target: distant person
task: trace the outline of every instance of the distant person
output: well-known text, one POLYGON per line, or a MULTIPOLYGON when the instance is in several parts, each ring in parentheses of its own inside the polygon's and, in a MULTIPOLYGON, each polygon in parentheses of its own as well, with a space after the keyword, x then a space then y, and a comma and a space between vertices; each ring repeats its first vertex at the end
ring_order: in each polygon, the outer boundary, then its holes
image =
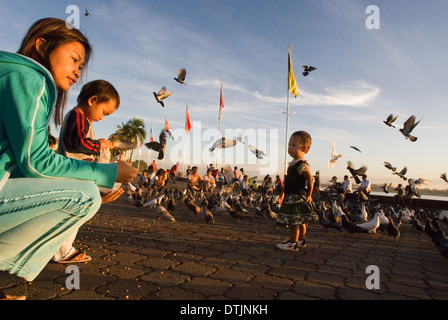
POLYGON ((367 175, 363 174, 365 175, 362 175, 362 180, 357 191, 358 191, 357 197, 359 201, 362 197, 363 200, 367 200, 369 197, 371 190, 371 184, 369 180, 367 180, 367 175))
POLYGON ((205 183, 203 178, 198 172, 198 168, 197 166, 193 166, 191 170, 191 172, 188 177, 187 186, 191 191, 199 191, 204 189, 205 183))

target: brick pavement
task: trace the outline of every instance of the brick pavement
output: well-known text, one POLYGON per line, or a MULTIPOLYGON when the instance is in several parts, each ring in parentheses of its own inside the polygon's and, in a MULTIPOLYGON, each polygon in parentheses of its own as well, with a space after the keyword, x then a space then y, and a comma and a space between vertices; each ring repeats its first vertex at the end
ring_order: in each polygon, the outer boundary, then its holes
POLYGON ((77 265, 80 271, 80 289, 69 290, 65 285, 70 274, 66 273, 67 265, 49 263, 39 276, 31 283, 24 284, 4 274, 0 278, 0 288, 7 288, 12 293, 26 294, 28 300, 264 300, 341 300, 448 299, 448 262, 442 258, 428 236, 413 229, 408 225, 401 226, 401 238, 397 243, 386 235, 355 235, 349 238, 347 233, 334 230, 325 230, 317 223, 309 226, 307 237, 307 247, 297 252, 284 252, 276 249, 275 244, 288 237, 288 231, 282 227, 278 227, 268 218, 254 216, 249 219, 237 222, 226 213, 215 214, 215 224, 206 224, 197 217, 191 215, 183 204, 178 203, 178 208, 173 212, 177 222, 161 220, 154 211, 146 208, 140 212, 123 197, 113 203, 104 205, 95 217, 80 229, 76 242, 76 247, 86 251, 94 259, 90 262, 77 265), (378 266, 380 273, 380 289, 366 289, 366 268, 370 265, 378 266))

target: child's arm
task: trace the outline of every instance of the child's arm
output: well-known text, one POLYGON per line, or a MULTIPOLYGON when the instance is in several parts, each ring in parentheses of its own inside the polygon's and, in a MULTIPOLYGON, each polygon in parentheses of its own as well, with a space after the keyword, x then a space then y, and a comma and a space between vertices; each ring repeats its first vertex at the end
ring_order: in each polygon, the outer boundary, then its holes
POLYGON ((81 153, 89 155, 99 155, 101 147, 101 142, 87 137, 88 132, 90 127, 90 123, 83 113, 76 110, 70 112, 65 123, 65 129, 63 133, 63 139, 64 145, 67 151, 71 153, 81 153))
POLYGON ((312 197, 314 182, 314 178, 311 172, 309 165, 308 166, 307 164, 302 173, 305 178, 306 178, 307 182, 307 202, 312 202, 312 197))

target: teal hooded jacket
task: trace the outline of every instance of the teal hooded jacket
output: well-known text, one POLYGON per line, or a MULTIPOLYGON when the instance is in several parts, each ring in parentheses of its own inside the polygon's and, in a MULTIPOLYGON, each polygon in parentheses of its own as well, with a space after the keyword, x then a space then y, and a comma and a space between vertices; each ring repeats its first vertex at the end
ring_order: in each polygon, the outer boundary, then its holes
POLYGON ((49 148, 48 137, 48 126, 53 113, 57 98, 57 89, 51 74, 47 69, 32 59, 18 54, 0 51, 0 196, 1 190, 8 179, 21 177, 61 179, 62 178, 77 179, 93 181, 96 185, 109 188, 113 187, 117 174, 117 167, 115 163, 105 164, 83 161, 67 158, 54 152, 49 148))

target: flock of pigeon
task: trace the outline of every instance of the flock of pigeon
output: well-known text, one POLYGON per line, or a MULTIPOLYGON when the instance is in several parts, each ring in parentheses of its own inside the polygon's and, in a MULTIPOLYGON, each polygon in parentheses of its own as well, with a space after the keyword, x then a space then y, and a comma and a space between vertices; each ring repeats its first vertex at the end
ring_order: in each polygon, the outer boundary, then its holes
MULTIPOLYGON (((205 223, 215 223, 215 215, 227 215, 238 222, 245 219, 256 218, 262 218, 275 223, 280 205, 278 201, 279 195, 271 193, 252 193, 244 196, 239 192, 235 192, 236 182, 225 185, 216 192, 193 191, 176 186, 166 187, 160 192, 150 186, 145 192, 140 185, 127 192, 127 198, 140 212, 146 208, 157 215, 159 219, 175 222, 176 210, 180 206, 187 208, 190 215, 205 223)), ((340 232, 345 232, 347 236, 351 237, 355 234, 383 235, 394 238, 397 243, 400 238, 402 225, 408 225, 411 229, 429 236, 437 249, 444 258, 448 258, 448 240, 443 229, 448 225, 448 210, 433 211, 426 209, 419 209, 415 210, 390 204, 371 202, 349 202, 340 204, 334 200, 319 199, 316 203, 316 212, 319 217, 318 224, 326 230, 334 229, 340 232)))

